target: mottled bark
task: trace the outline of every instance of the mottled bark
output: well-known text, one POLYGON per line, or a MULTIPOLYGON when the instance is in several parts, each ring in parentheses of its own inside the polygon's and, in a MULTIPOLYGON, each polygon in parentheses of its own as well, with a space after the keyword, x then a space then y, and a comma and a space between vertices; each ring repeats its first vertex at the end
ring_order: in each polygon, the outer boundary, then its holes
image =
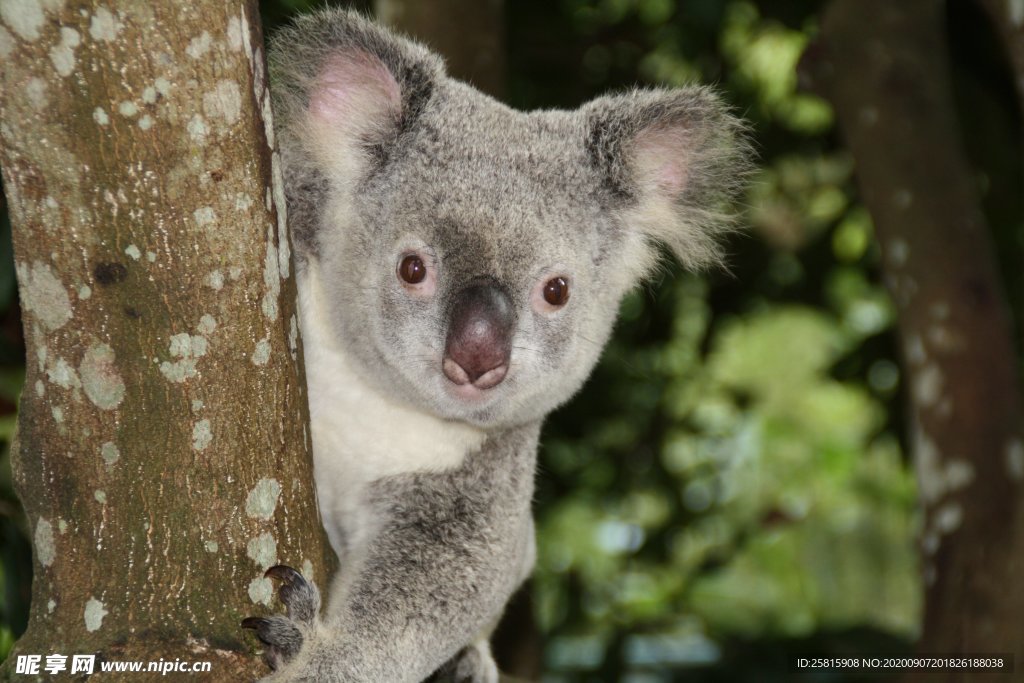
MULTIPOLYGON (((301 568, 324 584, 330 555, 320 528, 312 484, 304 378, 280 174, 274 145, 258 16, 253 2, 112 0, 108 3, 45 2, 0 3, 0 159, 14 227, 15 255, 28 353, 26 386, 21 404, 15 478, 34 537, 34 576, 31 621, 8 663, 19 654, 99 654, 107 660, 208 660, 214 665, 204 681, 244 680, 264 670, 238 621, 272 603, 272 586, 262 572, 280 560, 301 568)), ((127 681, 158 679, 160 675, 121 674, 127 681)))
POLYGON ((420 0, 374 0, 375 13, 384 22, 420 40, 444 56, 449 74, 470 84, 489 94, 499 97, 504 93, 505 73, 504 25, 503 0, 433 0, 427 3, 420 0))
MULTIPOLYGON (((943 3, 932 0, 834 0, 824 16, 820 40, 804 57, 804 77, 834 104, 843 133, 856 160, 858 183, 873 217, 882 252, 885 281, 897 305, 906 381, 914 421, 913 452, 924 515, 921 547, 927 604, 919 650, 938 653, 1015 652, 1019 668, 1024 652, 1024 539, 1022 401, 1011 329, 971 171, 962 149, 953 107, 943 23, 943 3)), ((978 674, 949 673, 934 680, 967 681, 978 674)))

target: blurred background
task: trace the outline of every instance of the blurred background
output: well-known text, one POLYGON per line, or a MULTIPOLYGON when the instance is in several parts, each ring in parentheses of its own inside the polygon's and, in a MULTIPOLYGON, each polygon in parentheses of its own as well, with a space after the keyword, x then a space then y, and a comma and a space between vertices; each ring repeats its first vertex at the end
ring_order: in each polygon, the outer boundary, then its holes
MULTIPOLYGON (((728 269, 695 276, 668 265, 646 286, 625 299, 617 331, 594 376, 575 400, 552 417, 544 430, 536 507, 539 555, 535 577, 513 604, 494 642, 499 659, 511 675, 547 683, 707 681, 856 681, 857 675, 805 675, 792 670, 794 655, 911 653, 923 632, 927 583, 921 577, 942 569, 919 561, 918 544, 930 529, 926 512, 920 512, 912 458, 916 410, 899 334, 900 308, 887 291, 900 292, 883 252, 860 177, 837 111, 843 99, 823 96, 822 75, 833 67, 819 45, 829 3, 813 0, 440 0, 436 2, 384 0, 352 5, 378 14, 449 56, 451 71, 521 109, 571 107, 607 90, 649 84, 712 83, 749 123, 759 168, 742 200, 743 230, 728 240, 728 269)), ((950 99, 937 105, 956 127, 950 138, 927 140, 937 150, 954 148, 981 219, 971 239, 998 256, 992 282, 1010 322, 1009 374, 1020 388, 1024 247, 1020 113, 1012 50, 1004 50, 997 2, 951 0, 940 4, 938 41, 926 59, 946 77, 950 99)), ((0 660, 25 625, 31 566, 25 526, 13 493, 5 447, 0 492, 3 595, 0 604, 0 660)), ((0 224, 0 440, 10 442, 24 363, 7 217, 0 224)), ((318 2, 266 0, 261 3, 265 32, 318 2)))

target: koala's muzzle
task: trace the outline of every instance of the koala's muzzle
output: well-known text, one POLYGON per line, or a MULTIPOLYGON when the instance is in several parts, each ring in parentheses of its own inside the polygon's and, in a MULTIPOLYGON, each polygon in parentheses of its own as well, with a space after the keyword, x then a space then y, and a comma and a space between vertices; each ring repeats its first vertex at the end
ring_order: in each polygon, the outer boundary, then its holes
POLYGON ((515 322, 512 304, 507 294, 492 284, 470 285, 457 294, 449 313, 449 323, 442 371, 450 381, 458 385, 470 384, 479 389, 488 389, 500 383, 506 375, 511 352, 511 340, 515 322))

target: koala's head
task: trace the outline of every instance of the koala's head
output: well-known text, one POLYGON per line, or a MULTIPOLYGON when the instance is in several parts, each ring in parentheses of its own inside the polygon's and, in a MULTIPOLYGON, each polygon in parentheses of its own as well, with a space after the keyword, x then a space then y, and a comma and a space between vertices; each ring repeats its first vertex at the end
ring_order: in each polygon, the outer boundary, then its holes
POLYGON ((302 269, 311 263, 330 302, 330 327, 367 379, 392 396, 443 417, 492 428, 538 419, 575 393, 591 371, 612 329, 621 297, 656 264, 659 244, 666 244, 688 267, 701 267, 719 258, 715 238, 729 223, 723 211, 742 174, 745 148, 738 123, 710 90, 698 87, 675 90, 641 90, 594 100, 576 111, 517 112, 445 75, 441 61, 424 47, 398 37, 352 13, 329 11, 307 16, 276 36, 270 55, 275 111, 284 162, 289 219, 302 269))

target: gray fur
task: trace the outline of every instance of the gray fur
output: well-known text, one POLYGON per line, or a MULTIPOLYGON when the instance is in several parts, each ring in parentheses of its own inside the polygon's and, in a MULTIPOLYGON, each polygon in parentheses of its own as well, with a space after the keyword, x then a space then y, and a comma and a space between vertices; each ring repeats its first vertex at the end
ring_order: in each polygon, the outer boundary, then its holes
MULTIPOLYGON (((640 90, 598 99, 575 111, 518 112, 446 76, 438 56, 347 11, 328 10, 303 17, 273 38, 270 54, 274 107, 285 170, 289 220, 296 245, 302 333, 306 341, 317 482, 324 521, 342 561, 322 620, 300 625, 303 645, 294 653, 294 631, 275 627, 288 641, 288 652, 267 646, 284 665, 271 680, 419 682, 439 670, 474 683, 491 683, 495 670, 484 642, 508 599, 533 566, 533 526, 530 508, 539 429, 544 416, 574 395, 590 373, 610 333, 621 297, 657 263, 657 244, 664 243, 688 266, 701 267, 719 259, 716 237, 731 223, 726 207, 744 177, 746 148, 740 126, 710 89, 640 90), (446 466, 418 466, 416 447, 400 456, 405 469, 345 487, 348 474, 337 462, 355 462, 352 478, 373 465, 331 451, 323 434, 340 434, 370 418, 331 404, 333 350, 351 362, 343 377, 382 404, 427 417, 472 444, 446 466), (467 286, 485 280, 508 294, 515 312, 511 359, 504 380, 469 400, 455 393, 440 367, 453 303, 467 286), (396 279, 396 264, 410 252, 424 254, 437 278, 431 295, 413 295, 396 279), (537 298, 544 281, 557 275, 569 279, 569 303, 551 311, 537 298), (329 305, 322 311, 304 303, 320 291, 329 305)), ((282 588, 281 597, 292 615, 299 590, 282 588)))

